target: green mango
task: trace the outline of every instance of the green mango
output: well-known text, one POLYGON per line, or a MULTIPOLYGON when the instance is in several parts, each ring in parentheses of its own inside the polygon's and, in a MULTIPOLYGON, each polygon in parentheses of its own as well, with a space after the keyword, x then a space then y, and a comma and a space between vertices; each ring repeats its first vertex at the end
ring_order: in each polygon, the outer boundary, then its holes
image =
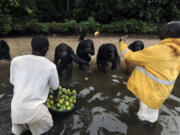
POLYGON ((51 108, 54 110, 57 110, 57 107, 54 105, 53 104, 51 108))

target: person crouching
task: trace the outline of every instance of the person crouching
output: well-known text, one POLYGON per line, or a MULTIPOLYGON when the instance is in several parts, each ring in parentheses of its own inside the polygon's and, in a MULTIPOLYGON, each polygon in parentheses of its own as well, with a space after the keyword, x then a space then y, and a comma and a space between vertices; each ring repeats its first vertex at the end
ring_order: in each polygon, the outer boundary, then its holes
POLYGON ((31 42, 32 50, 32 55, 28 55, 18 56, 14 58, 11 63, 10 72, 10 82, 14 87, 13 92, 13 96, 11 104, 11 111, 12 129, 12 133, 16 135, 20 135, 27 130, 30 130, 33 135, 39 135, 49 130, 53 126, 53 122, 52 117, 48 109, 44 104, 46 102, 49 92, 49 87, 57 91, 59 84, 59 80, 57 70, 55 65, 50 61, 44 57, 48 51, 49 45, 48 39, 42 35, 38 35, 33 37, 31 42))

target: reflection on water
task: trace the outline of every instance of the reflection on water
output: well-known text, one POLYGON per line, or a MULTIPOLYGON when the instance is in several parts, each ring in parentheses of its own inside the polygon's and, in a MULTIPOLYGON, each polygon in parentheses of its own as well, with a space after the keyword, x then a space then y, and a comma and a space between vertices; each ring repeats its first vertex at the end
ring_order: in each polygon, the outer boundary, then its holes
MULTIPOLYGON (((63 86, 77 89, 79 96, 79 104, 77 110, 69 114, 61 115, 53 114, 54 123, 54 127, 46 134, 49 135, 180 135, 180 91, 177 90, 180 86, 180 77, 176 82, 175 88, 172 93, 166 101, 161 108, 159 117, 158 121, 153 128, 150 129, 146 127, 139 122, 137 120, 134 116, 138 108, 138 101, 126 88, 126 83, 129 76, 124 73, 116 73, 109 72, 106 74, 99 72, 95 69, 91 69, 90 71, 79 71, 75 66, 73 74, 72 79, 66 82, 60 82, 63 86), (85 77, 88 77, 88 80, 85 80, 85 77)), ((7 72, 2 72, 1 72, 0 81, 0 134, 6 135, 10 134, 11 125, 10 112, 10 104, 12 96, 12 87, 9 82, 9 76, 7 72)))

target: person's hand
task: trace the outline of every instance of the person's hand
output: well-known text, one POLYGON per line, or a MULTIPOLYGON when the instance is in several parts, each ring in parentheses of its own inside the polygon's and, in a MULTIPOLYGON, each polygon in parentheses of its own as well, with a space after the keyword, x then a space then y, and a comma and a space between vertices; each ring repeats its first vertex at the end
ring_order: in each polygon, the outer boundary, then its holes
POLYGON ((128 35, 124 35, 126 36, 121 36, 119 40, 119 43, 122 41, 126 42, 124 41, 127 39, 128 35))

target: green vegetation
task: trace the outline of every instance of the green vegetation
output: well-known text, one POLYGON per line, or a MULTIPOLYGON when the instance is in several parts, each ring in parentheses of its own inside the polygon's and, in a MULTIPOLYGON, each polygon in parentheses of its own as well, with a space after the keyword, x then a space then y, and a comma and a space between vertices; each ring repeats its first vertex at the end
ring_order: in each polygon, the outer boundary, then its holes
POLYGON ((158 32, 158 27, 167 22, 176 20, 180 20, 180 2, 177 0, 105 0, 66 0, 32 0, 28 1, 22 0, 0 0, 0 35, 17 34, 41 33, 48 34, 54 34, 64 33, 71 34, 75 33, 80 26, 87 30, 90 33, 92 33, 98 30, 98 31, 106 33, 153 33, 158 32))

